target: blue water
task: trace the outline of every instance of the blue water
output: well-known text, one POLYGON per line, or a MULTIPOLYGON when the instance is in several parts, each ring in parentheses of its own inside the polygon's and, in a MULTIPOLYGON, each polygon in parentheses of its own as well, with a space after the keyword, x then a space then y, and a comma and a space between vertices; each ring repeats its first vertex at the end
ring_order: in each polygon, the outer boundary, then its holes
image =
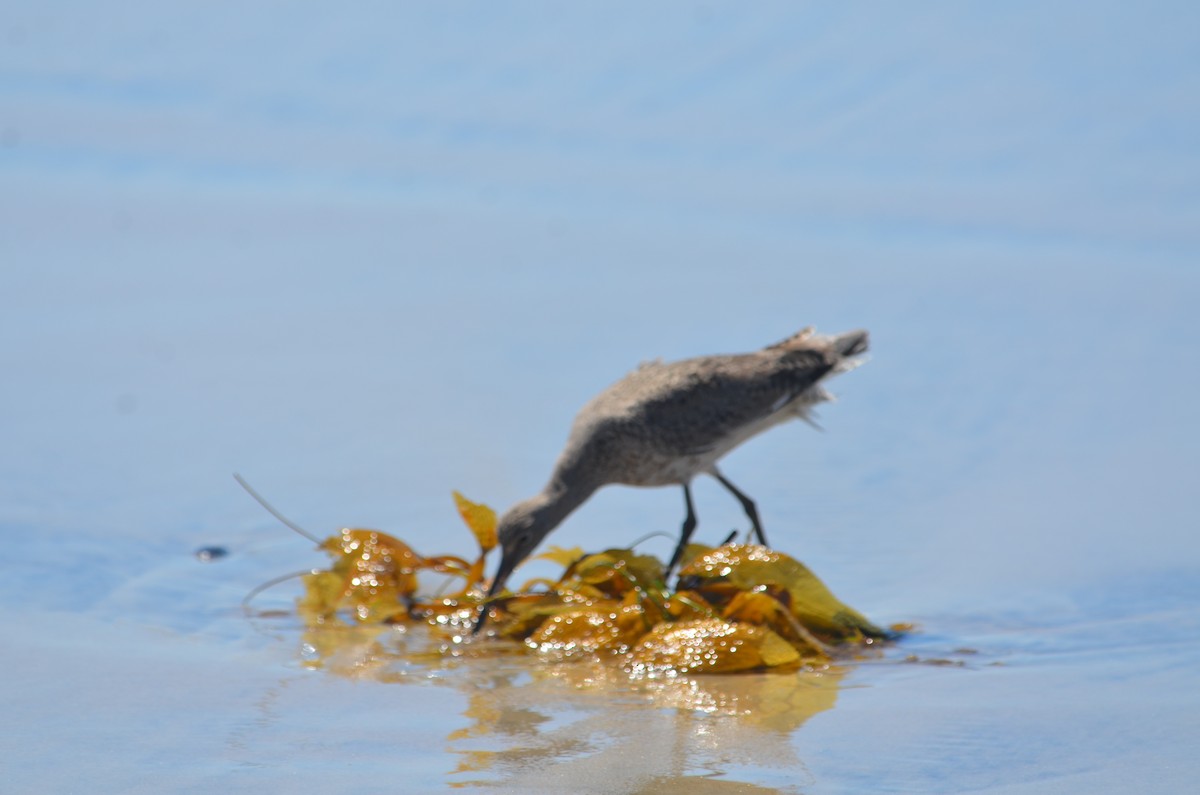
MULTIPOLYGON (((94 5, 66 2, 7 9, 0 24, 0 514, 4 730, 0 734, 4 791, 361 791, 365 788, 665 792, 742 785, 787 792, 1187 792, 1199 772, 1200 544, 1194 531, 1200 428, 1191 405, 1200 385, 1193 342, 1200 334, 1200 18, 1188 3, 929 4, 919 8, 725 4, 411 7, 268 4, 221 12, 204 3, 94 5), (366 638, 325 670, 306 668, 305 635, 293 617, 245 617, 239 602, 259 582, 323 562, 308 543, 276 524, 232 482, 237 470, 291 517, 322 536, 344 525, 385 528, 427 553, 471 551, 448 495, 452 488, 501 509, 540 488, 579 405, 642 360, 755 349, 812 323, 825 332, 870 328, 872 360, 833 385, 841 400, 821 410, 822 434, 798 423, 755 440, 726 459, 725 472, 757 500, 772 542, 808 563, 845 600, 879 622, 914 621, 920 629, 886 656, 821 679, 747 677, 659 693, 506 660, 468 659, 412 666, 396 638, 366 638), (192 552, 212 544, 231 554, 205 565, 192 552)), ((679 527, 678 492, 605 489, 554 534, 554 543, 596 548, 679 527)), ((742 521, 739 508, 717 485, 696 484, 701 537, 714 542, 742 521)), ((255 602, 259 609, 288 611, 296 586, 281 585, 255 602)))

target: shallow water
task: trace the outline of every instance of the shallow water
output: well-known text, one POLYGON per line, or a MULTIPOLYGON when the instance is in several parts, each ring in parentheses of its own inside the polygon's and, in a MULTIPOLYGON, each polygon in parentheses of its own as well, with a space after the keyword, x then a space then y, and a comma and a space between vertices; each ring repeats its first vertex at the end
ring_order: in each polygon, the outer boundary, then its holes
MULTIPOLYGON (((7 609, 0 649, 0 774, 5 792, 319 791, 842 792, 1189 792, 1200 770, 1200 544, 1193 529, 1200 429, 1191 406, 1197 386, 1200 128, 1197 14, 1186 6, 928 6, 925 11, 677 6, 619 19, 609 7, 397 11, 387 4, 341 12, 268 5, 242 11, 236 26, 199 4, 60 5, 11 10, 0 25, 0 373, 0 598, 7 609), (725 472, 757 500, 773 543, 805 561, 840 597, 879 623, 913 621, 919 629, 880 657, 820 672, 632 683, 583 666, 545 666, 521 657, 429 654, 439 643, 419 629, 312 638, 292 613, 293 583, 240 602, 259 583, 324 561, 254 504, 229 477, 238 470, 288 515, 321 536, 344 526, 380 527, 428 553, 471 550, 448 495, 452 488, 500 509, 540 488, 577 407, 641 360, 758 348, 811 323, 824 331, 870 328, 873 360, 833 385, 842 400, 821 410, 822 434, 797 423, 755 440, 726 459, 725 472), (211 545, 230 553, 206 564, 193 553, 211 545)), ((677 528, 683 509, 676 491, 602 490, 553 535, 553 543, 598 548, 677 528)), ((718 541, 744 518, 719 485, 696 483, 701 540, 718 541)))

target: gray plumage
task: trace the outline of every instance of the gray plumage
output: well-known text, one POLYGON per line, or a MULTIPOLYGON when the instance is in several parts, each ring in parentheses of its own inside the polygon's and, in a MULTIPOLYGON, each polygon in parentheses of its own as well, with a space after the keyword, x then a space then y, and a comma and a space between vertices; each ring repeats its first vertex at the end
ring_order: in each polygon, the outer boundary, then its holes
MULTIPOLYGON (((687 513, 678 544, 667 571, 673 570, 696 524, 689 484, 697 474, 711 474, 740 501, 761 544, 767 544, 754 503, 720 473, 716 461, 746 440, 782 422, 799 419, 811 422, 810 410, 815 404, 832 399, 820 384, 826 377, 854 368, 869 344, 866 331, 854 331, 832 337, 818 336, 809 328, 767 348, 746 354, 705 356, 670 363, 648 362, 599 394, 580 410, 550 478, 541 493, 512 507, 500 518, 498 530, 503 559, 489 590, 489 597, 499 593, 511 573, 563 519, 601 487, 612 483, 639 486, 682 485, 687 513)), ((474 627, 477 632, 486 619, 486 607, 474 627)))

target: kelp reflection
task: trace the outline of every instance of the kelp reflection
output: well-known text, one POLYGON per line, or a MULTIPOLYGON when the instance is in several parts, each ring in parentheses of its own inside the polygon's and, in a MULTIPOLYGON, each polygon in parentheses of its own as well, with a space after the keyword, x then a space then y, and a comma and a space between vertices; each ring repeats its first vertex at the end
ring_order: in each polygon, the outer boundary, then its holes
POLYGON ((571 775, 594 783, 602 765, 602 778, 622 781, 613 791, 685 791, 722 791, 725 770, 756 766, 803 771, 790 737, 811 716, 834 707, 846 667, 825 664, 786 674, 767 673, 732 676, 672 674, 637 678, 601 660, 548 661, 531 656, 518 644, 462 641, 434 628, 332 623, 305 628, 299 654, 304 665, 340 677, 377 682, 453 688, 464 696, 463 725, 447 736, 448 751, 460 760, 450 776, 452 786, 497 785, 572 788, 571 775))

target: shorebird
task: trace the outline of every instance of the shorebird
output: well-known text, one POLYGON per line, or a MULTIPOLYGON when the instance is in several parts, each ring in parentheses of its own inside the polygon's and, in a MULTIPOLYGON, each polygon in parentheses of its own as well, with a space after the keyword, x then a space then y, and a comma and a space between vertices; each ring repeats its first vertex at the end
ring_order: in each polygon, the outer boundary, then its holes
MULTIPOLYGON (((696 474, 710 474, 739 501, 760 544, 768 545, 755 503, 720 472, 716 462, 743 442, 776 425, 796 418, 814 424, 810 412, 813 405, 833 399, 821 384, 826 377, 855 368, 869 345, 867 331, 858 330, 834 336, 821 336, 809 328, 759 351, 742 354, 705 356, 670 363, 648 362, 596 396, 579 413, 547 484, 540 493, 511 507, 497 525, 502 558, 488 591, 489 599, 501 591, 514 568, 528 557, 544 538, 599 488, 611 484, 682 487, 686 511, 679 540, 667 568, 667 575, 675 568, 697 524, 690 485, 696 474)), ((475 634, 484 625, 488 612, 486 603, 475 623, 475 634)))

